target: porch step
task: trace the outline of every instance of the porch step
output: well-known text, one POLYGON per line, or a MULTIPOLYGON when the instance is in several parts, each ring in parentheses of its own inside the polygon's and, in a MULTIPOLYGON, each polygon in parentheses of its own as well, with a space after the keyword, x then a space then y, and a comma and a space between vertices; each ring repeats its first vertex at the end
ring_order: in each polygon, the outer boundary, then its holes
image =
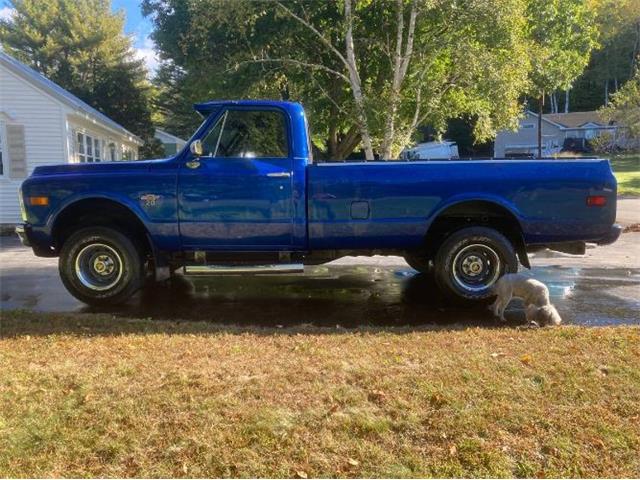
POLYGON ((190 265, 184 266, 184 274, 196 276, 217 275, 252 274, 279 274, 304 273, 304 267, 302 263, 292 263, 290 264, 270 264, 248 265, 190 265))

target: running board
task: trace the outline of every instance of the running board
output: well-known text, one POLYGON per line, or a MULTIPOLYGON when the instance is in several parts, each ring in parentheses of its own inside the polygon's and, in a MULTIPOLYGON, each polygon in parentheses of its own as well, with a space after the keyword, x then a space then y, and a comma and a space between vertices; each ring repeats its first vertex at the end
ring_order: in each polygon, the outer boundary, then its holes
POLYGON ((299 262, 294 264, 278 264, 256 265, 194 265, 184 266, 184 275, 222 275, 245 274, 279 274, 304 273, 304 266, 299 262))

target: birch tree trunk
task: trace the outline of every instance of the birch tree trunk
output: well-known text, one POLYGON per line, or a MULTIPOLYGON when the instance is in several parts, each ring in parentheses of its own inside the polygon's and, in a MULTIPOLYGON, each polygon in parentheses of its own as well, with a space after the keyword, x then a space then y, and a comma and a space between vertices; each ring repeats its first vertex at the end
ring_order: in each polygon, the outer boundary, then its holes
POLYGON ((357 121, 365 154, 366 160, 373 160, 374 156, 373 151, 366 113, 364 96, 361 85, 361 80, 357 68, 353 38, 353 20, 351 4, 351 0, 345 0, 345 18, 347 27, 345 36, 346 50, 346 59, 351 88, 353 93, 356 110, 357 121))
POLYGON ((570 91, 570 89, 566 89, 568 90, 565 90, 565 96, 564 113, 569 113, 570 91))
POLYGON ((417 6, 416 1, 412 2, 406 45, 404 45, 404 7, 403 0, 397 0, 396 6, 397 10, 397 30, 395 50, 393 61, 393 75, 387 117, 385 123, 385 128, 381 152, 382 158, 391 158, 391 152, 392 146, 395 136, 395 127, 401 88, 413 53, 413 47, 414 35, 417 12, 417 6))

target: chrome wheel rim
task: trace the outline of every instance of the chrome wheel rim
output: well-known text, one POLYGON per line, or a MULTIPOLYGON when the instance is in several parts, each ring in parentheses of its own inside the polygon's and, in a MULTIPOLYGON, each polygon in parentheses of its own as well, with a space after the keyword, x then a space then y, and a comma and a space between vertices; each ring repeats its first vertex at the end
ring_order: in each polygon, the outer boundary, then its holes
POLYGON ((454 280, 457 285, 465 290, 473 292, 480 292, 488 288, 496 282, 500 274, 501 266, 501 261, 499 256, 495 250, 488 246, 483 244, 472 244, 461 249, 456 255, 453 262, 453 272, 454 280))
POLYGON ((94 243, 84 247, 76 256, 75 265, 75 272, 78 279, 84 286, 92 290, 98 291, 102 291, 110 289, 117 285, 123 274, 123 263, 120 256, 116 250, 108 245, 100 243, 94 243))

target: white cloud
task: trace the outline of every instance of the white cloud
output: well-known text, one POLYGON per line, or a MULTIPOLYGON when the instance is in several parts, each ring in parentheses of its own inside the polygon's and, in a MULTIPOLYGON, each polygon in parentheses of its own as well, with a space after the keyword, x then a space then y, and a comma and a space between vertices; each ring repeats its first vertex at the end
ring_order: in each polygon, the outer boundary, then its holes
POLYGON ((13 17, 15 13, 15 9, 6 6, 1 8, 0 9, 0 20, 11 20, 13 17))
POLYGON ((141 41, 136 42, 138 46, 134 47, 136 58, 144 60, 145 64, 147 67, 150 76, 154 75, 158 67, 159 59, 155 49, 155 45, 153 41, 149 36, 145 36, 141 41))

